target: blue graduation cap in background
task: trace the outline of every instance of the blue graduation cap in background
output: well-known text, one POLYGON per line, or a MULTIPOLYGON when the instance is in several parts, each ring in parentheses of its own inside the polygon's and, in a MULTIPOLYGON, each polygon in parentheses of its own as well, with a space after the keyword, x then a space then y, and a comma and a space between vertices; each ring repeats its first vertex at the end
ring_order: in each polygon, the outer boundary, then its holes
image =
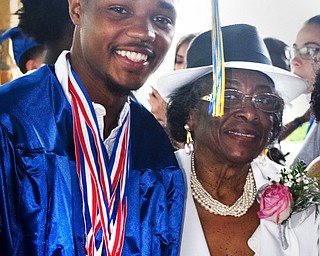
POLYGON ((10 29, 9 29, 3 33, 0 37, 0 44, 4 41, 10 38, 11 38, 13 45, 14 58, 17 65, 19 66, 21 57, 25 52, 31 48, 38 46, 39 44, 35 42, 32 38, 25 37, 22 33, 19 27, 14 27, 10 29))

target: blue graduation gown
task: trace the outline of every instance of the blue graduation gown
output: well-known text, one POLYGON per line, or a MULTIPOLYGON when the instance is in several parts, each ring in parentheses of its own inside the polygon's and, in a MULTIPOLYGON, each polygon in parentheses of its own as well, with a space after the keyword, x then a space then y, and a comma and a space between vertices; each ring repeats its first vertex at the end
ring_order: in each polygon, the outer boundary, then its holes
MULTIPOLYGON (((0 245, 0 255, 85 255, 85 236, 81 194, 75 164, 71 108, 55 75, 53 66, 44 66, 34 73, 20 78, 0 87, 0 245)), ((133 98, 130 105, 131 111, 131 135, 132 168, 129 172, 127 187, 128 209, 123 255, 177 255, 179 249, 181 222, 184 203, 184 187, 183 176, 175 159, 170 142, 162 128, 149 112, 133 98)))

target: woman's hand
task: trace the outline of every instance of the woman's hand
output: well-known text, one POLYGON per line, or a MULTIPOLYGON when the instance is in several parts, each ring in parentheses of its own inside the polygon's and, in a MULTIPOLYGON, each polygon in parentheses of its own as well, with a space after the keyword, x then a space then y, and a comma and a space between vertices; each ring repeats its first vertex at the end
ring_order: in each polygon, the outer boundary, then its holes
POLYGON ((164 100, 159 93, 155 88, 151 86, 152 90, 153 91, 149 94, 149 98, 148 101, 151 106, 151 112, 163 127, 165 128, 167 125, 166 110, 167 112, 167 102, 165 101, 164 100))

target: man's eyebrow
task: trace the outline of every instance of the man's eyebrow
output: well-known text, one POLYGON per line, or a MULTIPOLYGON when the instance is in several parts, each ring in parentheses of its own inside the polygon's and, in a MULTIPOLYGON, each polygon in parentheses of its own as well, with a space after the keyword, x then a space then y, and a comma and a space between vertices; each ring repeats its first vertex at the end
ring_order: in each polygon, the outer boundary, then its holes
POLYGON ((159 5, 161 8, 169 10, 174 12, 175 13, 176 13, 176 9, 174 5, 168 2, 161 1, 159 4, 159 5))

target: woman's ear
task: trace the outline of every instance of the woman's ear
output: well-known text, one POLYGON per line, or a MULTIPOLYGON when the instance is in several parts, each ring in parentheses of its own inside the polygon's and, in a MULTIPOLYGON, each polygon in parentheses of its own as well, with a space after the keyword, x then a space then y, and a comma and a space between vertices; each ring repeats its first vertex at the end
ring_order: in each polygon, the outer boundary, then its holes
POLYGON ((193 132, 194 122, 194 115, 193 117, 194 111, 191 111, 187 120, 186 123, 189 127, 191 132, 192 130, 193 132))
POLYGON ((81 14, 82 8, 84 4, 82 0, 69 0, 69 14, 72 21, 74 25, 78 25, 80 24, 81 14))

